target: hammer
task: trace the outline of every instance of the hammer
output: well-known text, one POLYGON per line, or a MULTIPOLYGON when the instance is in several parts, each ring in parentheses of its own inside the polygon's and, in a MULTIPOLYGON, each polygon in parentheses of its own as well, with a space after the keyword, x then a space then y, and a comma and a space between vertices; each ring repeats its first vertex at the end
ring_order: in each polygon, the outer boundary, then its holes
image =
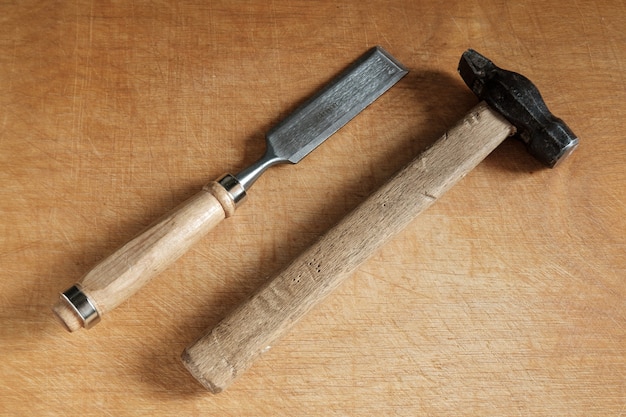
POLYGON ((549 167, 554 167, 576 148, 578 139, 564 122, 551 114, 537 89, 525 76, 496 67, 490 60, 473 50, 468 50, 462 56, 458 69, 463 80, 482 101, 436 142, 367 199, 276 276, 268 281, 250 297, 183 351, 182 360, 187 369, 206 388, 214 393, 224 390, 263 353, 267 350, 313 307, 327 296, 380 247, 466 175, 507 137, 515 134, 524 141, 529 152, 549 167))

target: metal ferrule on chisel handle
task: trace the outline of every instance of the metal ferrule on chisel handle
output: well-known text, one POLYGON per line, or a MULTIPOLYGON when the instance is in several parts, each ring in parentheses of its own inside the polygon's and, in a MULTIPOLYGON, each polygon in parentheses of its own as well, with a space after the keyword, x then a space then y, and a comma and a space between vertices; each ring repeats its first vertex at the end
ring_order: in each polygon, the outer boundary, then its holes
POLYGON ((228 192, 236 206, 237 207, 246 199, 247 195, 246 190, 240 181, 234 176, 230 174, 225 174, 216 181, 216 182, 224 188, 228 192))

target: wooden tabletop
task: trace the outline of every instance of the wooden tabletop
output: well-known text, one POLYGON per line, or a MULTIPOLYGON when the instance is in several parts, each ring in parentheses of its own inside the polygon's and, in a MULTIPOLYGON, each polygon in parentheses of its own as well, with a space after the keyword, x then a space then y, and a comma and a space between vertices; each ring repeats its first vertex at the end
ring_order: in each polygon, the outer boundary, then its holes
POLYGON ((622 1, 469 1, 319 1, 299 2, 187 1, 175 2, 15 2, 0 5, 0 241, 0 415, 218 415, 222 416, 511 415, 618 416, 626 411, 626 37, 626 4, 622 1), (543 169, 515 139, 505 142, 468 176, 375 255, 225 392, 212 396, 195 381, 180 363, 181 350, 305 249, 432 142, 477 102, 455 71, 466 48, 474 48, 504 68, 520 72, 535 82, 552 111, 580 136, 580 148, 556 170, 543 169), (94 264, 219 175, 240 170, 263 153, 265 131, 374 44, 383 46, 412 72, 298 165, 271 168, 251 189, 248 201, 170 268, 92 329, 69 334, 56 322, 50 309, 60 292, 78 281, 94 264))

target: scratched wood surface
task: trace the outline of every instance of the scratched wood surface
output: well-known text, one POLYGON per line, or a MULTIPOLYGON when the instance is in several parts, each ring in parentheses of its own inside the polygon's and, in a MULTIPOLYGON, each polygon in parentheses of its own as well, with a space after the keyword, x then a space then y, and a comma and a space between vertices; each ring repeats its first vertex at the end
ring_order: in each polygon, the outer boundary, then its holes
POLYGON ((430 1, 182 2, 3 2, 0 12, 0 415, 219 415, 224 416, 329 415, 535 415, 616 416, 626 413, 626 87, 626 4, 622 1, 572 2, 430 1), (524 73, 538 85, 551 109, 581 137, 581 147, 557 170, 542 169, 516 141, 505 142, 474 171, 377 254, 223 394, 209 395, 185 370, 178 359, 183 348, 314 241, 477 103, 455 72, 460 54, 471 46, 503 67, 524 73), (58 295, 102 258, 219 174, 240 169, 263 153, 263 132, 369 47, 379 44, 412 70, 407 77, 301 163, 272 169, 253 187, 247 202, 177 263, 91 330, 69 334, 56 323, 50 310, 58 295))

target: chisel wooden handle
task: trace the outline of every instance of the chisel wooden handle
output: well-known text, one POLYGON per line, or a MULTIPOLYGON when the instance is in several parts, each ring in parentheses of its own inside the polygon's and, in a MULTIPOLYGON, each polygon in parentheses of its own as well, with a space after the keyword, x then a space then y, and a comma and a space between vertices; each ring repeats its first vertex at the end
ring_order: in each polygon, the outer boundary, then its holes
POLYGON ((80 282, 62 294, 53 310, 68 330, 75 331, 83 327, 89 327, 97 322, 103 314, 111 310, 128 298, 187 251, 190 247, 221 221, 235 212, 235 201, 230 193, 219 182, 210 182, 198 193, 179 206, 97 265, 82 278, 80 282))
POLYGON ((516 128, 482 102, 473 109, 453 128, 364 202, 280 273, 265 284, 253 295, 185 350, 181 356, 185 366, 203 386, 215 393, 220 392, 252 364, 257 357, 268 349, 314 306, 326 297, 383 244, 434 202, 447 190, 467 174, 516 128))

